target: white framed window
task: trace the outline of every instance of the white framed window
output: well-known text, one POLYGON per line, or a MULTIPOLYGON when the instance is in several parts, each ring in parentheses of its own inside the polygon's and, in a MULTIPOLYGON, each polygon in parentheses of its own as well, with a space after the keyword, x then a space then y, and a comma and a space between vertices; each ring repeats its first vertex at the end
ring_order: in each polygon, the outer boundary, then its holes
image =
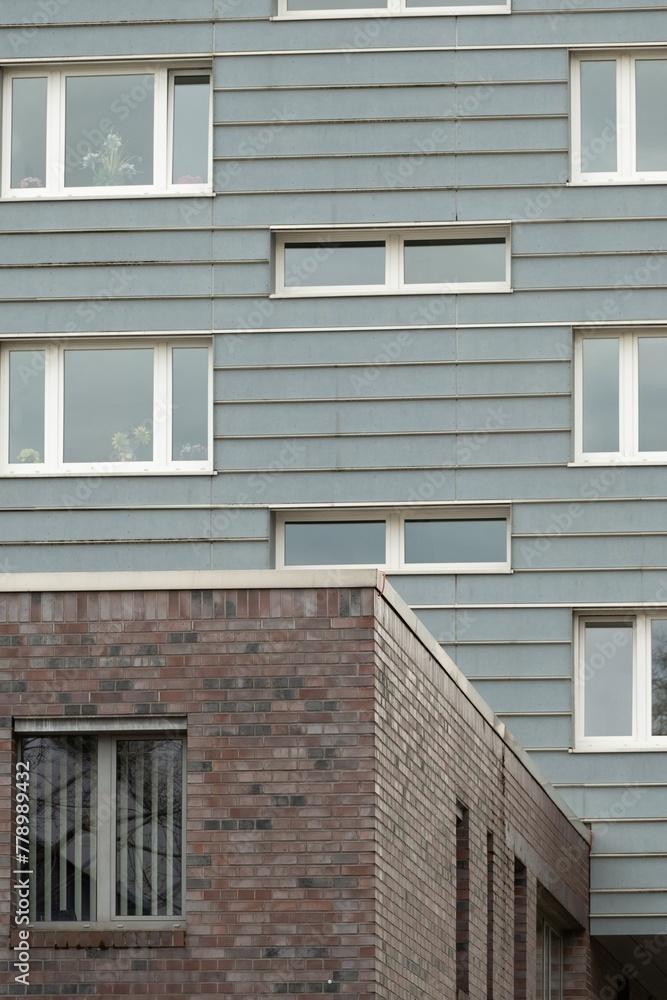
POLYGON ((667 404, 662 375, 667 366, 667 331, 636 330, 630 331, 610 330, 579 334, 575 344, 575 456, 577 461, 593 463, 624 462, 667 463, 667 404))
POLYGON ((210 70, 197 67, 173 69, 148 63, 105 66, 71 66, 49 69, 39 66, 6 71, 3 82, 2 196, 8 198, 137 196, 166 193, 197 195, 211 192, 212 98, 210 70))
POLYGON ((563 947, 563 940, 560 934, 538 912, 537 925, 537 984, 536 1000, 563 1000, 563 970, 564 966, 563 947))
POLYGON ((417 573, 440 572, 487 573, 509 572, 510 527, 508 510, 483 508, 439 509, 404 508, 394 510, 360 509, 280 512, 276 514, 276 563, 279 568, 326 566, 346 567, 361 566, 382 568, 394 572, 417 573))
POLYGON ((634 748, 667 747, 667 612, 638 612, 613 615, 581 615, 576 622, 577 683, 576 688, 576 746, 582 749, 620 750, 634 748))
POLYGON ((576 183, 666 182, 667 178, 667 107, 662 97, 667 85, 667 51, 642 50, 634 52, 596 52, 588 54, 577 54, 572 63, 572 137, 573 153, 572 180, 576 183))
POLYGON ((22 720, 20 759, 28 767, 20 772, 26 780, 17 791, 17 807, 27 819, 31 923, 55 925, 77 923, 85 927, 110 926, 153 928, 184 926, 185 762, 185 738, 175 730, 185 726, 151 726, 148 732, 136 722, 117 733, 103 725, 100 731, 54 725, 53 730, 32 732, 28 720, 22 720))
POLYGON ((450 14, 455 15, 494 13, 511 13, 511 0, 440 0, 278 0, 278 16, 295 18, 334 17, 416 15, 450 14))
POLYGON ((118 340, 19 343, 10 343, 0 346, 0 439, 3 449, 2 474, 9 475, 92 473, 205 472, 212 470, 211 345, 194 339, 177 341, 118 340))
POLYGON ((292 297, 385 294, 445 294, 510 291, 510 226, 457 226, 396 230, 378 229, 275 232, 275 296, 292 297))

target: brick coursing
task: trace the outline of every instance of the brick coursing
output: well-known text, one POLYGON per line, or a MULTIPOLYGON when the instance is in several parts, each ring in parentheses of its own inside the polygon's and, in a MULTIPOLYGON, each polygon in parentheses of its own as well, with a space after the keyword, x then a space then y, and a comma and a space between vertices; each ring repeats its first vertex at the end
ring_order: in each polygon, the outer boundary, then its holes
MULTIPOLYGON (((0 778, 6 791, 0 811, 0 904, 4 929, 0 995, 25 993, 14 982, 9 946, 12 913, 10 838, 13 827, 11 784, 17 748, 11 725, 21 717, 187 716, 187 930, 31 930, 31 992, 42 997, 172 997, 347 996, 357 1000, 455 997, 456 976, 456 801, 468 809, 468 996, 482 1000, 491 974, 495 1000, 510 1000, 514 983, 513 874, 517 855, 560 905, 581 916, 587 906, 587 843, 386 600, 374 589, 333 589, 9 594, 0 596, 0 661, 3 682, 0 739, 0 778), (487 834, 494 843, 493 970, 487 968, 487 834)), ((573 984, 566 1000, 590 996, 573 984)))

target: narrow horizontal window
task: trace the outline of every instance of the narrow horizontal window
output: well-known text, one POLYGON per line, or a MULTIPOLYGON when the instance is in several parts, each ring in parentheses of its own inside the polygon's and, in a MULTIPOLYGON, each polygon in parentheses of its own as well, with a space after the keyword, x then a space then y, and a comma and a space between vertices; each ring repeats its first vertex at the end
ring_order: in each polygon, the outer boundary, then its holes
POLYGON ((369 512, 350 510, 327 519, 315 511, 276 515, 276 559, 278 567, 295 566, 374 566, 394 571, 429 572, 505 572, 509 570, 509 516, 507 512, 494 511, 492 516, 476 516, 473 510, 458 511, 446 517, 441 514, 397 509, 379 512, 372 519, 369 512))
POLYGON ((284 561, 286 566, 304 565, 309 566, 337 564, 344 565, 384 565, 386 560, 385 538, 386 532, 384 521, 352 521, 332 522, 286 522, 284 526, 284 561))
POLYGON ((306 15, 315 16, 350 15, 356 12, 383 14, 387 16, 415 13, 472 13, 479 11, 501 13, 510 12, 510 0, 453 0, 278 0, 278 15, 306 15))
POLYGON ((655 745, 667 746, 667 616, 663 613, 642 612, 621 617, 581 617, 578 630, 579 662, 578 705, 576 722, 579 748, 623 749, 655 745))
POLYGON ((664 391, 664 372, 667 368, 667 336, 652 332, 629 331, 612 334, 581 335, 575 353, 576 377, 576 457, 583 461, 667 462, 667 397, 664 391))
POLYGON ((5 474, 37 474, 46 472, 183 471, 208 471, 211 467, 210 348, 204 344, 183 345, 167 343, 97 343, 88 345, 36 345, 32 348, 5 346, 0 352, 0 386, 4 388, 3 423, 6 429, 5 450, 5 474))
POLYGON ((405 551, 405 563, 501 563, 507 560, 507 519, 467 519, 461 520, 457 519, 405 521, 404 529, 405 551))
POLYGON ((38 73, 23 70, 6 75, 4 86, 3 196, 8 197, 39 197, 123 194, 130 196, 171 191, 192 194, 210 191, 211 164, 211 76, 207 70, 170 71, 168 67, 151 65, 124 69, 116 66, 103 70, 91 67, 56 69, 38 73))
POLYGON ((281 296, 342 295, 403 293, 448 293, 508 291, 510 287, 510 255, 509 228, 505 226, 488 227, 454 227, 424 231, 320 232, 304 236, 277 232, 275 242, 275 294, 281 296))
POLYGON ((25 735, 22 741, 22 760, 29 766, 29 813, 30 817, 31 919, 34 923, 106 923, 119 919, 146 918, 153 921, 178 919, 183 913, 182 859, 184 814, 183 769, 184 739, 174 737, 129 739, 102 734, 47 736, 25 735))
POLYGON ((663 52, 642 51, 635 53, 599 53, 574 57, 572 65, 573 181, 581 183, 652 181, 664 182, 667 177, 667 107, 662 99, 667 83, 667 58, 663 52))

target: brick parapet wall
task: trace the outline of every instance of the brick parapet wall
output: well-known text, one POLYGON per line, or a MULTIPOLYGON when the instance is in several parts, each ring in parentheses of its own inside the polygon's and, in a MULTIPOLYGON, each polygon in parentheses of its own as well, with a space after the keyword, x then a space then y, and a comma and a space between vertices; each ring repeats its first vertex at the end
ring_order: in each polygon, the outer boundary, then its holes
MULTIPOLYGON (((0 735, 0 779, 6 792, 0 812, 0 904, 7 933, 12 912, 10 886, 11 784, 16 748, 11 722, 22 717, 82 718, 188 716, 188 880, 186 932, 104 932, 33 930, 30 988, 43 997, 151 995, 156 1000, 172 997, 299 995, 304 1000, 332 993, 361 999, 453 996, 455 957, 453 894, 455 835, 452 810, 458 797, 470 809, 470 996, 480 1000, 486 993, 486 843, 491 830, 496 844, 494 938, 496 1000, 509 1000, 513 957, 507 819, 516 812, 516 829, 557 849, 569 830, 574 854, 578 835, 535 782, 527 779, 506 747, 392 608, 373 588, 10 594, 0 596, 0 645, 4 710, 0 735), (522 809, 544 812, 556 832, 525 826, 522 809)), ((0 991, 19 993, 6 950, 0 991)))

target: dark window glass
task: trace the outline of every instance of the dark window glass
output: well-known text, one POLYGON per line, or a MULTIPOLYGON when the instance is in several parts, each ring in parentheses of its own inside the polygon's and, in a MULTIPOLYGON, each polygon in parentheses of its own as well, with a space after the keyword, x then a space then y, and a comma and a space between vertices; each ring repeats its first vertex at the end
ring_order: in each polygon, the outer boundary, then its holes
POLYGON ((385 550, 386 525, 384 521, 370 522, 345 521, 341 522, 302 522, 285 524, 285 565, 380 565, 386 562, 385 550))
POLYGON ((585 712, 584 729, 586 737, 621 736, 632 736, 633 720, 633 625, 627 623, 588 623, 585 628, 585 663, 584 672, 585 694, 585 712))
POLYGON ((291 242, 286 244, 284 250, 284 283, 286 287, 308 287, 350 285, 383 285, 385 281, 385 242, 374 241, 344 243, 326 242, 291 242))
POLYGON ((502 238, 468 239, 406 240, 404 246, 404 280, 406 284, 431 284, 500 282, 506 280, 506 241, 502 238))
POLYGON ((507 521, 503 519, 448 519, 444 520, 417 520, 405 522, 405 563, 484 563, 505 562, 507 558, 507 521))

